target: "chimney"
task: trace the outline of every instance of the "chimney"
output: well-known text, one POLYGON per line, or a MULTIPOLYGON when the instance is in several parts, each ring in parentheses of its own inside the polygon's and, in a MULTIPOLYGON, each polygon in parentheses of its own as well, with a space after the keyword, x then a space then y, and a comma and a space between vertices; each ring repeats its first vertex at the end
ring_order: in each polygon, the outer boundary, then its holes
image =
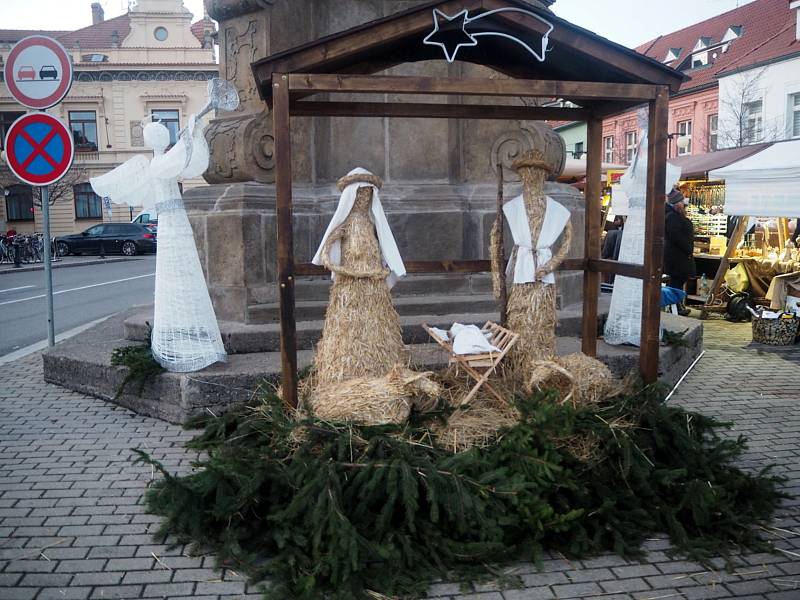
POLYGON ((800 41, 800 0, 790 0, 790 10, 795 10, 796 28, 796 40, 800 41))
POLYGON ((92 15, 92 19, 93 25, 97 24, 104 21, 104 11, 102 7, 99 2, 95 2, 91 4, 92 15))

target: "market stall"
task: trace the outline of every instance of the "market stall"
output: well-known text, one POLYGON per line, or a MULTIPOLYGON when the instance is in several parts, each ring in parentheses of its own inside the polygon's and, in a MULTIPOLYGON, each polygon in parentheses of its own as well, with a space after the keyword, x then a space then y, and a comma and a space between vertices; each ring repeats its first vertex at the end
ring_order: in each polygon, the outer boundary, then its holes
MULTIPOLYGON (((770 299, 773 279, 779 276, 800 273, 800 258, 790 239, 788 218, 800 218, 800 140, 791 140, 774 144, 748 157, 708 173, 711 178, 725 181, 726 187, 725 214, 739 218, 710 289, 704 312, 721 306, 722 284, 731 259, 739 258, 750 286, 751 297, 770 299), (764 223, 760 236, 745 237, 754 223, 750 217, 772 218, 764 223)), ((774 306, 782 311, 786 306, 774 306)))

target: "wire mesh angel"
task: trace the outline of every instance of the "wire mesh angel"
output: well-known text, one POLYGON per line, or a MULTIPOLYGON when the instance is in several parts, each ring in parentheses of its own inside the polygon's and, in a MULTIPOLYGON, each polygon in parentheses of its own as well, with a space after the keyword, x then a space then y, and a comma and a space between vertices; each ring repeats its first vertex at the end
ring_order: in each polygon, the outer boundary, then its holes
POLYGON ((171 372, 189 372, 199 370, 218 361, 224 361, 226 356, 219 328, 202 270, 192 230, 182 200, 177 178, 199 177, 208 167, 209 150, 197 115, 192 115, 177 143, 169 151, 170 133, 163 124, 150 122, 143 128, 144 145, 154 151, 154 157, 149 159, 142 155, 133 157, 109 173, 89 180, 94 190, 100 197, 108 197, 114 202, 156 210, 159 216, 158 247, 156 266, 154 321, 151 343, 154 359, 171 372))

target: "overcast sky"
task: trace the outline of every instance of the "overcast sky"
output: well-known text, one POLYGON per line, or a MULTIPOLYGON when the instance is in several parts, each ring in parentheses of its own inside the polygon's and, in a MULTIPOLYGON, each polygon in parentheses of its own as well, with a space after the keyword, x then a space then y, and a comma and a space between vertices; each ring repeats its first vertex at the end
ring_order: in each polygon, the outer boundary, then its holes
MULTIPOLYGON (((751 0, 610 0, 557 0, 553 10, 558 15, 623 45, 634 47, 661 34, 668 33, 734 8, 751 0)), ((90 0, 0 0, 0 27, 15 29, 61 29, 74 30, 91 24, 90 0)), ((101 0, 107 19, 119 15, 127 10, 128 0, 101 0)), ((184 0, 184 5, 195 15, 195 20, 203 14, 202 0, 184 0)), ((335 3, 339 0, 323 0, 335 3)))

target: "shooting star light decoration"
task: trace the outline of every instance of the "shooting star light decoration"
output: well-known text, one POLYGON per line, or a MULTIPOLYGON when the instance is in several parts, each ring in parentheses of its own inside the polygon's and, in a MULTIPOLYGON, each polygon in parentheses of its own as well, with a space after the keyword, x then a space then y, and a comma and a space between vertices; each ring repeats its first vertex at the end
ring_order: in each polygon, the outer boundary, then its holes
POLYGON ((493 36, 506 38, 522 46, 534 57, 540 62, 545 62, 546 54, 553 48, 549 48, 549 36, 554 29, 554 25, 533 12, 522 9, 510 7, 492 10, 470 18, 467 8, 453 16, 449 16, 437 9, 433 9, 434 30, 422 41, 427 45, 438 46, 443 49, 446 59, 450 63, 454 62, 460 49, 464 47, 473 47, 478 45, 478 38, 484 36, 493 36), (526 42, 512 35, 503 32, 493 31, 481 31, 471 32, 467 30, 470 25, 495 14, 505 12, 520 13, 540 21, 548 28, 541 39, 541 50, 537 51, 526 42))

